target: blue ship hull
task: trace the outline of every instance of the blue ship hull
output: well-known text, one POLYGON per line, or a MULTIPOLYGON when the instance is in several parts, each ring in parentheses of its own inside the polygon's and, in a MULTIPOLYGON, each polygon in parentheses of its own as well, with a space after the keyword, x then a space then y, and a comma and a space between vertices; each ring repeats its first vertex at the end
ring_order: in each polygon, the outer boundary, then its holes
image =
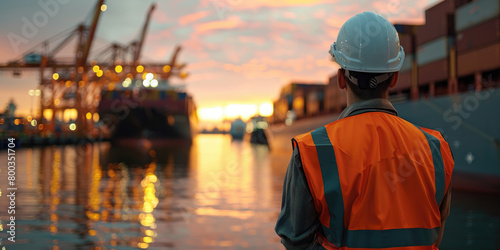
POLYGON ((433 129, 439 130, 448 142, 454 156, 455 164, 453 183, 454 188, 477 191, 500 192, 500 89, 487 89, 477 92, 472 92, 429 99, 395 104, 396 109, 401 117, 417 125, 433 129))

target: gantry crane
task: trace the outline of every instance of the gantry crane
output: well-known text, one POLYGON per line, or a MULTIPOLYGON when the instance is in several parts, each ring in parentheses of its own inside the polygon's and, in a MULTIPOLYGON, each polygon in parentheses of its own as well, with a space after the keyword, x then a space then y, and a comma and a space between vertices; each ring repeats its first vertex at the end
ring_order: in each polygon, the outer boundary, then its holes
POLYGON ((13 71, 15 75, 20 75, 21 70, 40 70, 40 87, 41 92, 40 101, 41 112, 38 121, 42 135, 52 134, 58 132, 56 121, 67 110, 76 110, 77 115, 75 123, 71 130, 75 130, 80 137, 92 137, 93 131, 93 118, 100 99, 101 89, 130 77, 134 78, 138 75, 137 66, 141 66, 151 73, 155 73, 165 80, 172 76, 187 77, 187 73, 181 72, 186 64, 176 64, 176 60, 181 47, 177 46, 170 62, 166 64, 159 63, 141 64, 140 58, 150 20, 156 5, 152 4, 149 10, 138 40, 133 41, 127 46, 114 43, 99 52, 100 59, 89 61, 92 46, 102 10, 104 0, 98 0, 94 8, 91 22, 87 25, 83 23, 41 43, 33 49, 24 54, 24 57, 12 61, 5 65, 0 65, 0 70, 8 70, 13 71), (76 53, 73 61, 56 59, 57 54, 66 47, 71 41, 76 39, 76 53), (111 57, 104 60, 103 55, 111 51, 111 57), (53 42, 62 38, 60 42, 51 48, 53 42), (45 121, 44 116, 50 118, 45 121), (126 55, 131 55, 129 60, 126 55), (117 70, 118 65, 121 70, 117 70))

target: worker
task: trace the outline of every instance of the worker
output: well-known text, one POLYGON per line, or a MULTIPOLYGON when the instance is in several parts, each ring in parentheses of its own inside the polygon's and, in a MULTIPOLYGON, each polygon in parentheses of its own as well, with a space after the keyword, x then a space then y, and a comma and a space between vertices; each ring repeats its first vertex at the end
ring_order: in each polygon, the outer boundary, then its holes
POLYGON ((341 113, 336 121, 292 139, 293 154, 288 167, 284 183, 281 210, 275 229, 286 249, 388 249, 395 250, 418 249, 437 249, 442 238, 445 221, 450 212, 451 191, 450 184, 454 163, 449 145, 438 131, 415 125, 399 117, 397 112, 388 99, 388 89, 396 85, 405 54, 400 44, 397 32, 392 24, 381 16, 372 12, 363 12, 351 18, 341 27, 336 42, 331 45, 330 53, 341 67, 338 71, 338 86, 346 91, 348 107, 341 113))

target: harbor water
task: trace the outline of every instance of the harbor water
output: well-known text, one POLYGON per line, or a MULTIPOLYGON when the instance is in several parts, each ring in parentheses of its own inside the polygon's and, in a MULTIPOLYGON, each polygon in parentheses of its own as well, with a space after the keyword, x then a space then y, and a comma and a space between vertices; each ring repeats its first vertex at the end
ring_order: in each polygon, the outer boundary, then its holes
MULTIPOLYGON (((207 135, 199 134, 190 146, 156 146, 147 141, 138 141, 136 145, 118 146, 108 143, 55 146, 36 148, 20 148, 16 150, 16 209, 15 244, 7 240, 10 235, 6 234, 7 206, 7 174, 3 167, 0 173, 0 187, 2 191, 0 213, 4 226, 1 236, 7 250, 22 249, 283 249, 279 238, 274 232, 274 226, 280 210, 283 180, 291 153, 289 141, 267 145, 253 145, 246 141, 233 141, 229 135, 207 135)), ((445 236, 440 249, 500 249, 500 200, 498 195, 460 192, 453 192, 451 215, 446 224, 445 236)), ((7 151, 1 151, 0 159, 7 159, 7 151)))

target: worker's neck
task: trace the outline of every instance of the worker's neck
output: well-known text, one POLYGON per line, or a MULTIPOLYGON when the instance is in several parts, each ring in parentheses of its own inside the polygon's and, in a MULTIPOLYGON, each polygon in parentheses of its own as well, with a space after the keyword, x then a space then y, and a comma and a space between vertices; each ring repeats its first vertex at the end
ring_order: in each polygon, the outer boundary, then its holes
MULTIPOLYGON (((346 95, 347 102, 347 106, 350 106, 355 103, 362 101, 364 101, 364 99, 361 99, 356 96, 349 90, 346 91, 347 97, 346 95)), ((388 93, 384 93, 380 98, 384 99, 388 99, 388 93)))

